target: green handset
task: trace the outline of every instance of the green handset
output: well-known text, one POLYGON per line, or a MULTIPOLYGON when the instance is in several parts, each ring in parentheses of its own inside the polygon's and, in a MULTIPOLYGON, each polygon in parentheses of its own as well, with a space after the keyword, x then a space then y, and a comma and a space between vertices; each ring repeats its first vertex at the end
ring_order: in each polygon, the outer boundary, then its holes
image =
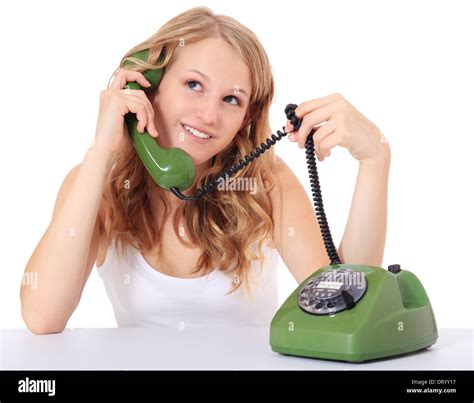
MULTIPOLYGON (((157 185, 167 190, 174 188, 180 190, 184 190, 188 188, 193 184, 195 177, 195 166, 190 156, 183 150, 179 148, 164 149, 159 146, 156 141, 145 129, 144 133, 140 133, 137 128, 138 124, 136 114, 132 113, 125 114, 125 119, 130 136, 138 155, 148 172, 152 177, 157 185)), ((146 79, 150 82, 151 86, 147 88, 142 88, 137 82, 127 82, 127 88, 135 90, 142 90, 146 92, 151 92, 157 89, 163 75, 163 69, 150 69, 142 72, 146 79)), ((143 61, 148 62, 148 49, 133 53, 133 57, 143 61)), ((126 68, 134 62, 127 60, 121 66, 126 68)))

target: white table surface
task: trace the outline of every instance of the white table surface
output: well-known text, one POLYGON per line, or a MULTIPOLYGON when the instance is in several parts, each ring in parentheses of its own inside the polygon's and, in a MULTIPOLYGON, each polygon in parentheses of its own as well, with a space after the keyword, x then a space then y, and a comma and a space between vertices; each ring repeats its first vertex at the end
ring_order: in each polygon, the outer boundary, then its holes
POLYGON ((474 331, 470 329, 438 329, 439 337, 436 343, 430 348, 398 357, 357 364, 281 355, 272 351, 269 344, 269 329, 265 327, 227 327, 223 328, 191 329, 184 330, 161 328, 93 328, 67 329, 62 333, 47 335, 35 335, 26 329, 0 329, 0 369, 6 370, 31 369, 60 370, 86 369, 99 370, 103 369, 156 370, 202 369, 211 370, 254 370, 258 369, 275 370, 343 370, 347 369, 366 370, 422 370, 473 369, 473 359, 474 331))

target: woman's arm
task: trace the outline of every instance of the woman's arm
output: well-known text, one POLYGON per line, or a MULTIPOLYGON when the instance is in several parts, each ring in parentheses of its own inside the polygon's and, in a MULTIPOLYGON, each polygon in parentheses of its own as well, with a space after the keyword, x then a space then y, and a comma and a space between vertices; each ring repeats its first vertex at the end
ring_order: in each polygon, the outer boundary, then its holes
POLYGON ((269 194, 272 206, 273 234, 273 242, 279 254, 290 272, 299 284, 311 274, 321 267, 329 265, 330 261, 327 255, 314 208, 305 190, 296 176, 283 160, 277 156, 277 165, 275 170, 276 182, 275 186, 269 194))
POLYGON ((381 267, 383 259, 387 225, 387 199, 389 171, 391 156, 388 143, 383 145, 379 159, 369 163, 359 163, 359 170, 347 224, 338 250, 340 259, 345 263, 374 265, 381 267))
MULTIPOLYGON (((274 226, 273 241, 283 261, 297 282, 300 283, 318 269, 330 264, 324 244, 312 202, 298 179, 282 159, 277 156, 277 168, 276 172, 277 184, 270 194, 273 210, 272 215, 274 226)), ((353 200, 348 220, 339 251, 339 256, 344 263, 360 263, 380 266, 383 257, 386 229, 388 174, 390 162, 390 150, 387 142, 385 149, 380 155, 380 159, 375 160, 371 163, 361 163, 354 193, 353 200)))
MULTIPOLYGON (((338 253, 340 258, 344 263, 377 265, 381 266, 386 234, 388 173, 390 162, 390 146, 378 127, 360 112, 345 98, 339 92, 331 95, 313 99, 302 103, 287 115, 288 120, 285 128, 289 134, 288 139, 303 148, 310 135, 314 143, 314 149, 320 160, 330 155, 330 150, 337 146, 345 147, 353 157, 359 162, 359 173, 348 220, 338 253), (298 128, 297 121, 302 121, 298 128)), ((282 257, 297 280, 302 281, 313 272, 320 268, 325 260, 329 262, 328 258, 323 259, 322 253, 326 253, 313 207, 302 186, 287 167, 280 164, 280 190, 284 196, 279 198, 274 195, 276 210, 275 221, 277 225, 274 242, 278 245, 282 257), (294 237, 287 237, 284 232, 289 224, 298 227, 294 237), (309 258, 299 256, 309 252, 309 258)))

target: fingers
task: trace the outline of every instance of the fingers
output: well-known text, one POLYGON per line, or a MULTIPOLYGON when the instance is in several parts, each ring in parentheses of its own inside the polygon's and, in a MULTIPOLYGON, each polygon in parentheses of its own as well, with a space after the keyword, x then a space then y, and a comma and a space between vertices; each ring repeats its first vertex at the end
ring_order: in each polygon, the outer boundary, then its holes
POLYGON ((328 96, 318 98, 308 101, 299 104, 295 111, 296 116, 301 119, 301 118, 305 117, 308 113, 312 111, 320 108, 343 98, 339 93, 335 93, 328 96))
POLYGON ((136 113, 137 118, 138 122, 137 129, 140 133, 144 132, 145 128, 147 128, 148 133, 154 137, 158 137, 159 133, 156 129, 154 121, 154 110, 151 104, 143 91, 139 90, 119 90, 120 96, 127 98, 126 99, 127 105, 131 112, 136 113))
MULTIPOLYGON (((325 157, 330 156, 330 150, 333 146, 338 144, 338 141, 335 137, 337 136, 330 136, 335 133, 336 125, 334 121, 331 118, 328 122, 318 127, 314 127, 315 131, 313 135, 314 148, 319 161, 323 161, 325 157)), ((299 132, 295 132, 288 135, 289 140, 293 142, 299 142, 299 132)))
POLYGON ((307 114, 303 119, 300 127, 297 132, 299 136, 298 144, 299 148, 304 148, 307 136, 308 136, 312 128, 325 122, 327 122, 334 113, 334 105, 335 104, 331 103, 313 111, 307 114))
POLYGON ((129 70, 121 68, 115 73, 111 86, 109 88, 117 90, 123 89, 128 82, 136 82, 144 87, 149 87, 151 84, 146 79, 143 74, 137 71, 129 70))
MULTIPOLYGON (((315 147, 317 147, 321 149, 321 142, 324 140, 333 133, 336 129, 336 125, 332 119, 331 118, 328 122, 316 128, 316 132, 313 135, 313 139, 315 147)), ((328 150, 322 150, 325 152, 328 150)))
POLYGON ((154 110, 145 94, 142 90, 137 90, 123 89, 128 82, 136 82, 144 87, 148 87, 151 85, 141 72, 121 68, 114 74, 114 79, 110 87, 110 89, 118 91, 123 95, 129 97, 144 108, 135 107, 138 121, 137 130, 142 134, 147 126, 149 134, 156 138, 159 134, 154 125, 154 110))
POLYGON ((328 135, 326 138, 319 143, 318 148, 315 147, 316 152, 320 161, 323 161, 325 157, 329 156, 331 152, 330 151, 334 146, 340 145, 340 140, 337 136, 333 135, 328 135))

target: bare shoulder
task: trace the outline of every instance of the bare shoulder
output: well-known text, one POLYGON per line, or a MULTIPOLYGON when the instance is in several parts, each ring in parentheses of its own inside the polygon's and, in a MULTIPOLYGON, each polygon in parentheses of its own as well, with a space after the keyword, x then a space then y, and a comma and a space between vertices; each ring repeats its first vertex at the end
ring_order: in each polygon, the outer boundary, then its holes
POLYGON ((275 185, 269 193, 270 198, 274 212, 278 212, 278 210, 281 206, 282 198, 283 193, 295 185, 299 184, 299 181, 289 166, 285 162, 280 156, 276 156, 276 164, 274 172, 275 180, 275 185))
MULTIPOLYGON (((272 208, 272 216, 274 227, 274 231, 279 227, 281 220, 282 200, 282 196, 285 190, 289 183, 296 178, 293 173, 289 167, 282 158, 276 155, 276 161, 275 170, 273 171, 275 179, 275 185, 269 193, 269 197, 271 202, 272 208)), ((268 245, 273 249, 278 249, 274 241, 274 236, 272 240, 268 245)))

